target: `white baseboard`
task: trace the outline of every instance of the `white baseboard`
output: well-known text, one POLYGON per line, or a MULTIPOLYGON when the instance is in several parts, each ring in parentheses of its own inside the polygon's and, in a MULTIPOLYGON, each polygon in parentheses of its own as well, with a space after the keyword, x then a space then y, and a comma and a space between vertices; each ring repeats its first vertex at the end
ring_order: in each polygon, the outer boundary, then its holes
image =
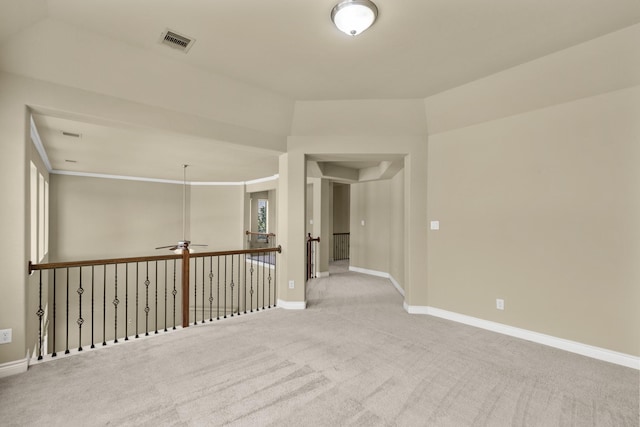
POLYGON ((29 363, 29 358, 27 357, 24 359, 0 364, 0 378, 6 377, 22 373, 27 372, 28 367, 29 363))
POLYGON ((316 275, 317 278, 320 278, 329 277, 329 271, 324 271, 326 272, 318 272, 316 275))
POLYGON ((279 299, 277 301, 277 307, 290 310, 302 310, 306 309, 306 301, 286 301, 279 299))
POLYGON ((556 337, 503 324, 473 317, 428 306, 410 306, 405 302, 403 305, 406 311, 411 314, 425 314, 457 322, 514 337, 545 345, 600 360, 635 369, 640 371, 640 357, 635 356, 556 337))
POLYGON ((388 273, 374 270, 366 269, 358 267, 349 266, 349 270, 355 272, 371 275, 379 277, 388 278, 399 293, 403 296, 405 296, 405 291, 395 279, 395 278, 388 273))
POLYGON ((390 278, 390 277, 389 273, 373 270, 358 267, 350 266, 349 267, 349 271, 351 271, 370 275, 377 276, 377 277, 390 278))
POLYGON ((393 285, 400 294, 404 297, 405 295, 405 291, 395 279, 393 276, 389 275, 389 278, 393 285))

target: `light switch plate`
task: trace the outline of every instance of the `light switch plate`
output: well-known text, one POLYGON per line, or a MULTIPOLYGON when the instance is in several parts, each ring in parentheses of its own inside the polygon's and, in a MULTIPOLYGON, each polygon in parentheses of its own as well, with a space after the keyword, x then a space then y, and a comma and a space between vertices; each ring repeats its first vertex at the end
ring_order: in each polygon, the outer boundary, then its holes
POLYGON ((431 221, 430 224, 430 229, 433 230, 439 230, 439 221, 435 220, 437 221, 431 221))

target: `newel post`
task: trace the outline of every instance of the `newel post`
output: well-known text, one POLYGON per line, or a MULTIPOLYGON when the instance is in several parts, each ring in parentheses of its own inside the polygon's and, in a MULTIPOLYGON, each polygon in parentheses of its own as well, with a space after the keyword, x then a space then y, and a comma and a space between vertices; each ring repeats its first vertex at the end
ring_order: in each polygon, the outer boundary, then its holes
POLYGON ((182 324, 183 328, 189 327, 189 277, 190 261, 188 243, 185 242, 184 246, 182 250, 182 324))

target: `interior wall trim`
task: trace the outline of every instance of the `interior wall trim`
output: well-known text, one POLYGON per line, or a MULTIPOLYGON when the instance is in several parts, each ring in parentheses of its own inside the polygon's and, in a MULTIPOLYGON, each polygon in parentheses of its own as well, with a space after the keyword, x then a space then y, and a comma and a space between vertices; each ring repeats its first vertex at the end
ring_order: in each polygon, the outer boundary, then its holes
MULTIPOLYGON (((117 175, 102 174, 94 173, 57 170, 54 169, 49 171, 52 174, 74 176, 108 179, 138 181, 183 185, 184 181, 141 177, 137 177, 117 175)), ((245 185, 245 182, 187 182, 186 185, 197 186, 241 186, 245 185)))
POLYGON ((388 278, 399 293, 404 297, 405 295, 405 291, 396 279, 388 273, 379 271, 373 270, 357 267, 349 266, 349 271, 357 272, 359 273, 371 275, 379 277, 388 278))
POLYGON ((392 283, 398 292, 404 297, 405 295, 405 291, 393 276, 389 275, 389 278, 392 283))
POLYGON ((287 301, 279 299, 277 301, 277 307, 289 310, 302 310, 306 309, 306 301, 287 301))
POLYGON ((350 266, 349 267, 349 271, 351 271, 366 274, 375 276, 379 277, 390 278, 390 277, 389 273, 385 272, 368 269, 358 267, 350 266))
POLYGON ((28 357, 24 357, 26 358, 20 360, 8 362, 0 364, 0 378, 2 378, 22 373, 27 372, 28 367, 29 363, 28 357))
POLYGON ((499 323, 457 313, 429 306, 410 306, 405 302, 403 305, 405 310, 411 314, 425 314, 499 333, 552 347, 600 360, 635 369, 640 371, 640 357, 618 352, 611 350, 557 337, 499 323))

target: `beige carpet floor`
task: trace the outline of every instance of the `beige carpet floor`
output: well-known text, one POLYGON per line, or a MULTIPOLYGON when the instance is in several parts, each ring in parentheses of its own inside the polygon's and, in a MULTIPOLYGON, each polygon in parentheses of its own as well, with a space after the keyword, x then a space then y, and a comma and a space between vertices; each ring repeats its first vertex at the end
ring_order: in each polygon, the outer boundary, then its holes
POLYGON ((640 377, 637 371, 430 316, 408 315, 402 308, 402 298, 386 279, 335 270, 329 278, 313 280, 308 289, 308 310, 300 311, 273 309, 128 343, 32 366, 26 374, 0 379, 0 426, 93 426, 148 425, 199 426, 212 425, 263 426, 639 426, 640 377))

